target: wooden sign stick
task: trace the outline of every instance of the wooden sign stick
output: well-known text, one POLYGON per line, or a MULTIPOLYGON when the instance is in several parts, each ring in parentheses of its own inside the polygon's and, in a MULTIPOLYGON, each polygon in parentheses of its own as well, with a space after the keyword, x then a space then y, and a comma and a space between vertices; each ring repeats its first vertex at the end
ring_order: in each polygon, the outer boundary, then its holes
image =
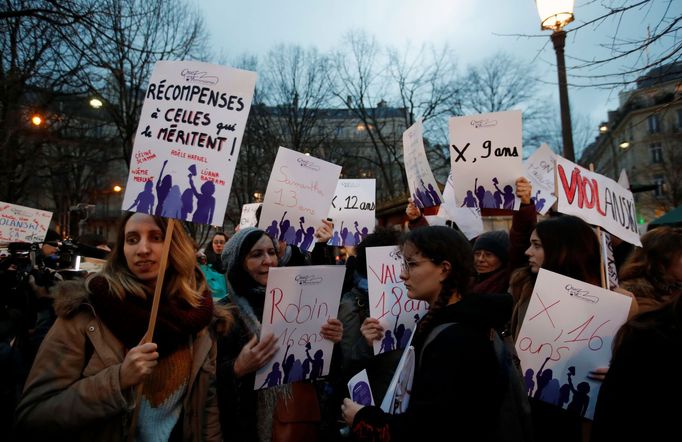
MULTIPOLYGON (((158 311, 168 259, 170 247, 176 220, 172 218, 168 220, 159 267, 152 306, 151 308, 148 328, 143 338, 142 343, 152 342, 158 311)), ((135 402, 135 406, 127 440, 131 442, 135 439, 136 426, 139 413, 141 399, 144 381, 136 387, 135 402)))

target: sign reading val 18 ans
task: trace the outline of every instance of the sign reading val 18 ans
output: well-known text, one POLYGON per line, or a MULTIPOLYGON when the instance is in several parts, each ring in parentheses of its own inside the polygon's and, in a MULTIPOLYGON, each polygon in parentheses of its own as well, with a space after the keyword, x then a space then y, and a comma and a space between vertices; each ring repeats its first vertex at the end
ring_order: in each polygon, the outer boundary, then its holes
POLYGON ((375 193, 376 179, 339 179, 328 217, 334 221, 333 237, 328 244, 335 246, 355 246, 369 234, 373 232, 376 223, 375 216, 375 193))
POLYGON ((258 227, 265 230, 271 237, 298 247, 303 251, 311 251, 314 245, 314 234, 316 229, 327 216, 341 170, 340 166, 280 146, 268 183, 258 227))
POLYGON ((328 319, 337 317, 338 310, 345 270, 344 266, 301 266, 297 267, 271 268, 269 272, 260 338, 272 332, 278 341, 279 349, 270 362, 256 372, 254 389, 267 388, 283 384, 305 380, 315 380, 329 373, 333 347, 333 342, 320 337, 320 328, 328 319))
POLYGON ((129 175, 122 209, 204 224, 222 224, 241 142, 250 107, 256 79, 256 73, 193 61, 161 61, 156 63, 146 94, 131 158, 129 175))
POLYGON ((452 173, 456 180, 456 198, 460 206, 505 209, 518 209, 520 201, 515 195, 514 185, 517 178, 524 175, 524 169, 522 163, 522 128, 521 111, 501 112, 449 118, 450 149, 452 173))
POLYGON ((403 281, 400 277, 402 265, 402 256, 397 246, 386 246, 384 247, 370 247, 366 248, 370 317, 378 319, 384 330, 384 335, 382 339, 374 342, 374 354, 384 353, 393 350, 406 348, 410 338, 416 329, 417 322, 428 312, 428 304, 424 301, 410 299, 403 281))
POLYGON ((599 367, 608 367, 611 356, 611 344, 616 332, 626 320, 631 302, 630 297, 546 270, 540 269, 529 305, 515 345, 525 377, 526 388, 530 396, 566 409, 588 419, 592 420, 601 382, 588 378, 588 373, 599 367))
POLYGON ((47 211, 21 206, 3 202, 0 202, 0 244, 7 244, 13 242, 43 242, 50 223, 52 213, 47 211))

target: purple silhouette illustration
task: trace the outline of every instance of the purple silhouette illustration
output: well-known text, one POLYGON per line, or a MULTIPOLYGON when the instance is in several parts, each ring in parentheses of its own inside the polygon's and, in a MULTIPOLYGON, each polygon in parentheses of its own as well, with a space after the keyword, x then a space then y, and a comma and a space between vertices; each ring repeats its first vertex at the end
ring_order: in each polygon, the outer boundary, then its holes
POLYGON ((464 198, 463 203, 461 207, 471 207, 473 208, 478 207, 476 198, 474 196, 472 191, 468 189, 466 197, 464 198))
POLYGON ((276 220, 273 220, 270 226, 268 226, 265 230, 268 235, 272 238, 276 240, 280 237, 279 236, 278 224, 276 220))
POLYGON ((303 380, 303 367, 301 361, 298 359, 296 359, 294 354, 288 354, 291 345, 289 344, 286 349, 285 354, 283 358, 282 368, 284 372, 283 383, 295 382, 298 381, 303 380))
POLYGON ((179 185, 173 185, 167 195, 163 207, 161 216, 165 217, 170 218, 180 219, 182 210, 182 203, 180 189, 179 185))
POLYGON ((280 369, 280 362, 275 362, 272 367, 272 371, 266 376, 266 378, 260 388, 260 389, 273 387, 279 385, 280 385, 282 377, 282 373, 280 369))
POLYGON ((158 202, 155 211, 155 216, 162 216, 164 202, 172 186, 172 178, 170 174, 163 176, 163 172, 169 160, 165 160, 162 166, 161 171, 157 180, 156 187, 157 198, 158 202))
POLYGON ((524 380, 525 385, 526 389, 526 392, 529 397, 533 395, 533 393, 535 386, 535 381, 533 380, 534 374, 534 370, 530 368, 525 371, 524 380))
POLYGON ((355 244, 359 244, 361 241, 363 237, 362 234, 359 229, 359 224, 356 220, 354 223, 355 231, 355 232, 353 235, 355 243, 355 244))
POLYGON ((541 212, 544 207, 545 202, 546 204, 546 199, 544 198, 540 198, 540 194, 541 192, 542 191, 538 190, 535 197, 532 197, 531 199, 535 205, 536 209, 537 212, 541 212))
POLYGON ((368 384, 365 381, 361 381, 353 386, 352 397, 353 401, 365 406, 372 406, 372 398, 370 388, 368 384))
POLYGON ((390 330, 386 330, 385 333, 384 337, 382 340, 380 348, 379 353, 383 353, 394 350, 395 348, 395 343, 394 339, 390 330))
POLYGON ((284 241, 288 244, 296 245, 296 230, 294 226, 289 225, 288 230, 285 232, 284 237, 284 241))
POLYGON ((152 214, 154 204, 153 183, 151 180, 145 182, 144 190, 138 194, 135 200, 131 206, 126 210, 131 211, 137 206, 137 212, 152 214))
POLYGON ((304 236, 303 241, 300 246, 301 249, 305 251, 308 250, 314 239, 315 228, 311 226, 307 228, 304 236))
POLYGON ((432 197, 423 180, 424 179, 420 179, 420 188, 424 190, 422 192, 421 190, 422 197, 422 201, 425 207, 432 207, 436 204, 432 197))
POLYGON ((432 199, 434 203, 434 205, 440 205, 442 202, 439 196, 437 191, 436 191, 431 183, 429 183, 427 192, 428 192, 432 199))
MULTIPOLYGON (((479 204, 479 208, 500 208, 496 205, 494 196, 490 190, 486 190, 483 185, 479 186, 477 182, 478 178, 476 178, 474 184, 475 194, 478 199, 479 204)), ((498 178, 493 178, 494 183, 498 178)))
POLYGON ((211 224, 213 218, 215 207, 215 199, 213 195, 215 191, 215 184, 211 181, 206 181, 201 187, 201 192, 198 192, 195 187, 192 179, 193 175, 191 172, 188 176, 190 187, 194 195, 197 199, 196 209, 192 218, 192 222, 203 224, 211 224))
POLYGON ((182 193, 181 200, 182 200, 181 219, 186 220, 188 215, 194 210, 193 205, 193 191, 189 188, 182 193))
POLYGON ((285 236, 288 231, 291 224, 289 220, 284 218, 288 212, 286 210, 283 214, 281 219, 279 223, 280 233, 279 241, 285 241, 286 243, 285 236))
POLYGON ((336 246, 341 246, 342 244, 341 238, 339 234, 338 230, 334 230, 333 236, 331 240, 331 245, 336 246))
POLYGON ((581 416, 584 417, 588 407, 590 399, 589 395, 590 389, 590 385, 586 382, 581 382, 575 387, 573 386, 572 377, 575 373, 575 367, 569 367, 568 378, 568 384, 573 397, 572 401, 567 405, 567 410, 576 413, 581 416))
POLYGON ((306 351, 307 360, 305 361, 309 361, 311 365, 309 379, 314 381, 322 376, 324 364, 324 358, 323 360, 324 353, 322 349, 318 349, 315 353, 313 359, 310 355, 309 351, 311 347, 310 341, 305 345, 306 351))
POLYGON ((304 221, 305 223, 305 219, 302 215, 299 219, 299 229, 296 230, 295 244, 297 245, 301 243, 303 241, 303 237, 305 233, 305 229, 303 225, 304 221))
POLYGON ((493 182, 496 189, 495 196, 495 201, 498 206, 508 210, 513 210, 514 206, 514 200, 515 198, 512 186, 510 185, 506 185, 503 190, 500 190, 499 185, 498 187, 499 181, 494 177, 493 182))

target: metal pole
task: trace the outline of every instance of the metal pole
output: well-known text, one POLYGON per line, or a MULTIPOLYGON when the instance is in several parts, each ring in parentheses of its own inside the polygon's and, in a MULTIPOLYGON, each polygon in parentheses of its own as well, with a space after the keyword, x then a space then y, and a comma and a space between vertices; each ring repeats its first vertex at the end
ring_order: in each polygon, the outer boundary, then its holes
POLYGON ((569 100, 568 96, 566 72, 564 54, 565 38, 566 34, 563 30, 553 31, 551 37, 556 54, 558 75, 559 91, 562 128, 563 148, 563 157, 575 163, 575 157, 573 144, 569 100))

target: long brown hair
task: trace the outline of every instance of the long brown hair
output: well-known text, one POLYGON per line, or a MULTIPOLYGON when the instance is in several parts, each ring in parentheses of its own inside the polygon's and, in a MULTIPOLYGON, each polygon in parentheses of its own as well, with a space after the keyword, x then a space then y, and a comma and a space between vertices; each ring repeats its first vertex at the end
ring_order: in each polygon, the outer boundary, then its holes
MULTIPOLYGON (((183 299, 193 307, 198 307, 208 288, 205 278, 198 265, 194 249, 193 243, 181 222, 177 222, 173 230, 166 272, 164 280, 164 292, 168 297, 183 299)), ((135 277, 128 267, 124 253, 125 227, 129 220, 136 212, 128 212, 120 220, 117 229, 117 236, 114 248, 108 257, 107 263, 99 274, 109 282, 110 290, 122 300, 128 293, 141 298, 145 298, 154 292, 150 288, 135 277)), ((169 222, 166 218, 148 215, 152 217, 164 236, 169 222)))
POLYGON ((670 277, 668 273, 670 266, 682 253, 682 228, 677 227, 661 226, 650 231, 641 237, 642 247, 633 252, 620 270, 619 279, 623 281, 640 278, 646 278, 657 290, 662 295, 667 292, 668 288, 677 282, 670 277))

